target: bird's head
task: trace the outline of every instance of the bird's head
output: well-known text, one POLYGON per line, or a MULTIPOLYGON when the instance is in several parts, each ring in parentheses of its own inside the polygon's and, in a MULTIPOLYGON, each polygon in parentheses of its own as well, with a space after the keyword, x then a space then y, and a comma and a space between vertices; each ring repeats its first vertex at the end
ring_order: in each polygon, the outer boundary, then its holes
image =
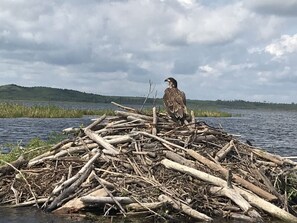
POLYGON ((168 82, 170 88, 177 88, 177 82, 174 78, 170 77, 166 79, 165 78, 165 82, 168 82))

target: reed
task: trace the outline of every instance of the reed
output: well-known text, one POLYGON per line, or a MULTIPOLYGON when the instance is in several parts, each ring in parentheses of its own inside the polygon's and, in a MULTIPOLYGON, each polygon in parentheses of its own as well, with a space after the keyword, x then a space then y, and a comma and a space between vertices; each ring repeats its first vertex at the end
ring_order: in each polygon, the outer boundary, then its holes
POLYGON ((38 105, 31 106, 27 106, 20 104, 8 102, 3 102, 1 103, 0 104, 0 118, 17 118, 21 117, 36 118, 79 118, 85 115, 100 115, 104 114, 111 115, 113 114, 112 110, 106 109, 91 110, 75 109, 67 109, 63 108, 53 105, 42 106, 38 105))
MULTIPOLYGON (((54 105, 50 105, 42 106, 41 105, 27 106, 21 104, 9 102, 2 102, 0 105, 0 118, 17 118, 21 117, 36 118, 79 118, 85 115, 88 116, 97 115, 101 115, 105 114, 109 116, 113 116, 115 112, 111 109, 97 109, 93 110, 89 109, 68 109, 59 107, 54 105)), ((208 110, 194 109, 195 117, 229 117, 233 115, 225 112, 208 110)), ((148 114, 151 114, 151 109, 145 109, 144 112, 148 114)), ((165 111, 161 109, 161 112, 165 112, 165 111)))
POLYGON ((6 154, 1 154, 1 152, 0 151, 0 166, 5 164, 1 161, 2 160, 7 162, 11 162, 14 161, 20 157, 22 155, 23 155, 25 159, 29 160, 39 155, 44 153, 49 150, 53 145, 66 138, 67 138, 67 136, 61 133, 52 133, 48 136, 47 140, 43 140, 39 138, 33 138, 25 145, 24 146, 17 143, 16 144, 10 143, 12 144, 5 144, 4 147, 10 149, 10 152, 6 154))

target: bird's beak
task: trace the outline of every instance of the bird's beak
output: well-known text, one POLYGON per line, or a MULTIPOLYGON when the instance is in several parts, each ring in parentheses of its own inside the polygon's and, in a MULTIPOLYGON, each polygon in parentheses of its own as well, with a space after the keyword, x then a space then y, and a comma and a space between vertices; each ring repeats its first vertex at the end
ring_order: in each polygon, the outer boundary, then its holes
POLYGON ((168 82, 168 79, 165 79, 164 82, 168 82))

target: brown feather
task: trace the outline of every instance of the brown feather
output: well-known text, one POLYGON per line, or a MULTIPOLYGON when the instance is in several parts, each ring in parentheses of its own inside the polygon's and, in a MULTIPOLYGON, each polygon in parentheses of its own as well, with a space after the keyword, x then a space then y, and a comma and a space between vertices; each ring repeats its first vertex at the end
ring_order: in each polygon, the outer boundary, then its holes
POLYGON ((185 120, 187 112, 186 105, 186 100, 184 92, 181 91, 177 88, 167 88, 164 93, 163 100, 164 100, 164 104, 166 108, 168 114, 175 120, 181 120, 182 122, 185 120))

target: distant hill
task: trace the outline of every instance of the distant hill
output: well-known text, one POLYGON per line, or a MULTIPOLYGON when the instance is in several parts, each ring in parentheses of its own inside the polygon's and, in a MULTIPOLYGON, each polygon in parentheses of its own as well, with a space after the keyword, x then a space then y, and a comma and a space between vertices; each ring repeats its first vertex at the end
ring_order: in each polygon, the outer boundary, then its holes
POLYGON ((140 97, 132 97, 110 96, 106 96, 89 93, 86 93, 78 91, 66 89, 62 89, 46 87, 24 87, 13 84, 9 84, 11 85, 6 85, 0 86, 0 100, 18 100, 41 101, 56 101, 79 102, 104 103, 109 103, 112 101, 132 104, 134 103, 136 104, 143 103, 144 98, 140 97))
MULTIPOLYGON (((0 100, 17 100, 40 101, 55 101, 78 102, 101 103, 109 103, 112 101, 123 104, 143 104, 145 97, 133 97, 111 96, 106 96, 88 93, 72 90, 66 89, 62 89, 46 87, 24 87, 13 84, 0 86, 0 100)), ((250 102, 241 100, 226 101, 220 100, 213 101, 204 100, 187 100, 188 107, 195 109, 221 109, 225 108, 234 109, 263 109, 292 110, 297 111, 297 104, 291 103, 292 104, 276 103, 250 102)), ((156 105, 163 105, 162 99, 155 99, 156 105)), ((153 104, 154 99, 150 98, 147 100, 147 104, 153 104)))

